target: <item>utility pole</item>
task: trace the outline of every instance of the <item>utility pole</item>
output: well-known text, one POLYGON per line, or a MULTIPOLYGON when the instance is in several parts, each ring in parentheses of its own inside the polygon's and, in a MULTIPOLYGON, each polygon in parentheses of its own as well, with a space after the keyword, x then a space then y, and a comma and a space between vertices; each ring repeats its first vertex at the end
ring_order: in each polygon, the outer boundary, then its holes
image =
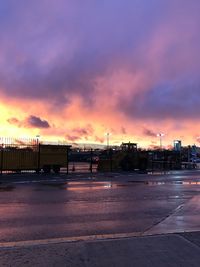
POLYGON ((110 133, 107 132, 106 134, 107 142, 107 149, 109 149, 109 139, 110 133))
POLYGON ((162 133, 158 133, 157 136, 159 137, 160 141, 160 148, 162 151, 162 137, 165 135, 162 133))

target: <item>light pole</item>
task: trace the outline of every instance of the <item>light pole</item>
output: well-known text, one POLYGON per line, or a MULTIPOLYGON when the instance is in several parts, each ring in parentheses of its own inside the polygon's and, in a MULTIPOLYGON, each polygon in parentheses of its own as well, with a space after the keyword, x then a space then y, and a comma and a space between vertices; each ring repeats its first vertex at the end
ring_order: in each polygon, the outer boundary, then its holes
POLYGON ((36 139, 37 147, 39 144, 40 135, 36 135, 36 139))
POLYGON ((162 149, 162 137, 165 135, 162 133, 158 133, 157 136, 159 137, 160 141, 160 149, 162 149))
POLYGON ((40 168, 40 142, 39 141, 40 135, 36 135, 36 139, 37 138, 36 140, 37 144, 36 142, 37 149, 36 147, 38 154, 38 156, 37 161, 38 159, 37 166, 37 171, 35 172, 39 173, 41 169, 40 168))
POLYGON ((110 133, 107 132, 106 134, 107 142, 107 150, 109 147, 109 139, 110 133))

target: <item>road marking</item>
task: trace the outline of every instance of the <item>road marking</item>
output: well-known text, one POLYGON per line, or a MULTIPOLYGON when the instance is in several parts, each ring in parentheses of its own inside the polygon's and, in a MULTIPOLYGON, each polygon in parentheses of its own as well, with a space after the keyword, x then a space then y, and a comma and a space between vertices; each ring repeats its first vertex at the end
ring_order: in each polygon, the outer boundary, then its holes
POLYGON ((111 239, 128 238, 133 237, 137 237, 142 236, 142 233, 140 232, 134 232, 132 233, 125 233, 113 234, 93 235, 85 236, 73 237, 55 238, 36 240, 17 241, 15 242, 1 242, 0 245, 0 249, 5 248, 14 248, 25 247, 42 245, 46 245, 62 243, 67 243, 85 241, 97 241, 111 239))
POLYGON ((27 247, 36 246, 48 245, 55 244, 68 243, 86 241, 103 241, 115 239, 128 238, 140 237, 151 236, 169 234, 173 234, 185 232, 195 232, 200 230, 198 229, 193 230, 189 229, 191 230, 177 231, 173 231, 165 233, 159 233, 155 234, 147 232, 141 232, 123 233, 111 234, 93 235, 85 236, 73 237, 55 238, 36 240, 17 241, 15 242, 0 242, 0 250, 3 249, 27 247))

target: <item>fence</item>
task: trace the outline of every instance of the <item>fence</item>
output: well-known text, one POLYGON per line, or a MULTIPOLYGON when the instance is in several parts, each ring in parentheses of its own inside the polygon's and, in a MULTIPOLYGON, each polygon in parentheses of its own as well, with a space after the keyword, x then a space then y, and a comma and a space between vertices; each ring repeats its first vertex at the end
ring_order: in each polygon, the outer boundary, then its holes
POLYGON ((61 171, 63 173, 74 173, 81 172, 85 173, 88 172, 92 173, 97 171, 97 154, 94 150, 90 149, 86 150, 87 149, 82 150, 78 149, 70 151, 70 146, 68 145, 45 142, 46 143, 39 143, 38 139, 22 139, 4 138, 0 138, 0 173, 13 173, 36 172, 47 173, 52 172, 57 173, 61 171))
POLYGON ((38 140, 34 139, 22 139, 4 138, 0 138, 1 143, 0 144, 0 171, 2 175, 2 173, 19 172, 22 170, 31 171, 33 167, 34 166, 36 170, 38 167, 38 149, 39 145, 38 144, 38 140))
MULTIPOLYGON (((39 139, 24 139, 0 138, 0 173, 14 173, 33 172, 48 173, 52 172, 56 173, 61 172, 66 174, 71 173, 92 173, 100 171, 102 172, 123 171, 136 171, 145 172, 150 171, 178 169, 182 167, 180 155, 175 153, 172 151, 144 151, 138 150, 130 151, 126 151, 118 149, 99 149, 83 148, 83 149, 71 147, 70 145, 60 144, 39 143, 39 139)), ((193 168, 194 166, 190 164, 189 167, 193 168)))
POLYGON ((83 150, 77 149, 71 149, 73 150, 69 151, 68 158, 68 172, 71 173, 78 173, 76 172, 86 173, 91 172, 89 173, 97 172, 97 168, 98 164, 100 150, 90 149, 81 149, 83 150))

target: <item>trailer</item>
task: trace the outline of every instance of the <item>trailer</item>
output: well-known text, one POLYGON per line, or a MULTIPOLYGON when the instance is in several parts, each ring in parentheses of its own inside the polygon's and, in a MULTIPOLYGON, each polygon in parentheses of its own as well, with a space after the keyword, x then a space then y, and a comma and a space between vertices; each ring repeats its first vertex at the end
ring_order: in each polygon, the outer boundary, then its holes
POLYGON ((61 167, 68 167, 68 152, 71 146, 67 145, 54 145, 36 144, 38 145, 24 147, 16 146, 8 147, 10 146, 1 147, 0 152, 0 167, 1 173, 7 171, 15 172, 28 171, 34 171, 38 172, 42 171, 45 173, 50 173, 52 169, 54 173, 59 173, 61 167))

